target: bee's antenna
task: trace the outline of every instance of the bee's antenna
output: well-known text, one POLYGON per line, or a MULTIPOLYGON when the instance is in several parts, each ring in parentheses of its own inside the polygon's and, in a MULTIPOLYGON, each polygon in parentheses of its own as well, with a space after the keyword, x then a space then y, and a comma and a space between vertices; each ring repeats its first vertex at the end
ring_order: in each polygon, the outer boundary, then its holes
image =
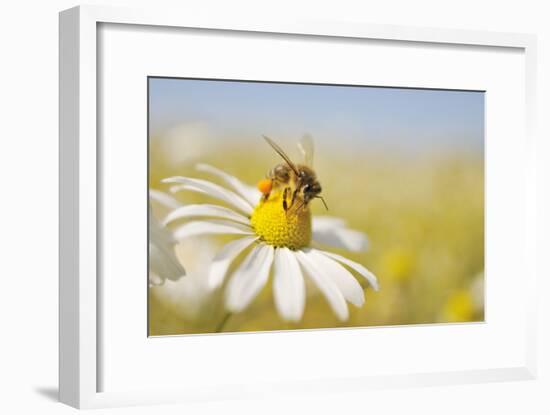
POLYGON ((329 209, 323 197, 321 196, 316 196, 316 198, 319 198, 323 203, 327 211, 329 210, 329 209))

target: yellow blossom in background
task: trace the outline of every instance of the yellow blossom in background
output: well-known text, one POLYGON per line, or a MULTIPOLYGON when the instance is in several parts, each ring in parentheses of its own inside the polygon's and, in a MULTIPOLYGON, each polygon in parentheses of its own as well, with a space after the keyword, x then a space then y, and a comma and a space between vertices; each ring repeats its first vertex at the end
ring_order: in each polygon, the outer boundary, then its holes
POLYGON ((398 248, 390 250, 382 255, 381 262, 382 273, 387 277, 395 280, 399 282, 407 280, 410 277, 415 265, 415 262, 413 252, 402 248, 398 248))
POLYGON ((459 290, 451 295, 444 306, 443 317, 443 321, 454 322, 470 321, 474 315, 475 309, 474 300, 472 295, 469 290, 459 290))

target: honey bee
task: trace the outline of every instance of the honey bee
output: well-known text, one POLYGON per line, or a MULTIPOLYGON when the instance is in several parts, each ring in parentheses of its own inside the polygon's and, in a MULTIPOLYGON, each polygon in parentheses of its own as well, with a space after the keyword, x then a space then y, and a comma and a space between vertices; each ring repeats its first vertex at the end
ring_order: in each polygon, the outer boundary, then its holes
POLYGON ((260 190, 264 195, 265 199, 268 199, 270 194, 273 189, 283 190, 283 207, 286 212, 298 211, 309 204, 315 198, 320 199, 328 211, 326 203, 320 194, 322 190, 321 186, 312 167, 314 148, 313 141, 309 135, 304 136, 299 142, 298 146, 304 157, 304 164, 295 164, 291 160, 281 148, 281 147, 268 137, 264 135, 263 137, 268 144, 281 156, 285 163, 278 164, 271 169, 268 174, 268 179, 261 181, 258 186, 260 190))

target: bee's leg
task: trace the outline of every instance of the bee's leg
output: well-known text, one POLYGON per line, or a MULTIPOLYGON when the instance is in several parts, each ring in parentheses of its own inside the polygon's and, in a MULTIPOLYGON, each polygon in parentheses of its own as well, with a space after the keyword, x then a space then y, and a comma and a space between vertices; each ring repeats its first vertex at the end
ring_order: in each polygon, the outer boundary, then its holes
POLYGON ((288 195, 290 199, 290 203, 286 204, 287 208, 286 210, 287 214, 289 214, 297 212, 297 203, 294 203, 298 200, 297 199, 298 190, 294 190, 293 192, 289 187, 289 193, 292 191, 292 196, 288 195))
POLYGON ((306 202, 302 201, 302 203, 296 207, 296 213, 298 213, 302 207, 303 208, 305 206, 306 202))
POLYGON ((286 213, 287 209, 288 211, 288 206, 287 201, 288 191, 291 189, 287 187, 286 187, 283 192, 283 207, 286 213))
POLYGON ((290 206, 292 207, 294 205, 298 192, 298 188, 296 188, 293 193, 292 196, 291 202, 290 206))

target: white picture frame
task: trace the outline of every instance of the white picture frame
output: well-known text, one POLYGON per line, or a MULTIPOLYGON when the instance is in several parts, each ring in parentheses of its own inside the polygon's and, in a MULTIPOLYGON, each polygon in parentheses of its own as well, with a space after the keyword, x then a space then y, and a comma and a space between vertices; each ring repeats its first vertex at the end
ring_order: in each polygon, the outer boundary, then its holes
MULTIPOLYGON (((207 400, 256 397, 271 394, 311 394, 355 390, 372 387, 390 387, 532 379, 536 374, 535 339, 536 304, 535 233, 535 154, 536 138, 533 132, 534 124, 536 41, 534 36, 523 34, 497 33, 382 25, 311 21, 296 22, 235 20, 212 16, 179 15, 160 9, 143 11, 95 6, 80 6, 60 13, 60 354, 59 389, 61 401, 74 407, 85 408, 173 402, 193 402, 207 400), (378 375, 365 374, 358 377, 285 381, 275 380, 260 384, 253 382, 237 385, 212 384, 212 388, 183 389, 179 388, 100 392, 99 368, 103 362, 99 354, 98 324, 101 319, 101 292, 98 288, 98 227, 102 225, 98 213, 98 180, 102 167, 97 137, 98 114, 97 109, 98 28, 100 24, 114 24, 233 31, 246 35, 260 33, 314 36, 321 40, 332 37, 426 43, 453 46, 469 46, 509 48, 522 52, 525 68, 525 129, 524 134, 525 156, 517 162, 524 167, 525 174, 521 180, 525 204, 520 212, 525 241, 521 248, 525 251, 522 299, 526 305, 524 327, 525 353, 520 362, 504 366, 477 370, 461 370, 378 375)), ((349 335, 339 331, 332 335, 349 335)))

